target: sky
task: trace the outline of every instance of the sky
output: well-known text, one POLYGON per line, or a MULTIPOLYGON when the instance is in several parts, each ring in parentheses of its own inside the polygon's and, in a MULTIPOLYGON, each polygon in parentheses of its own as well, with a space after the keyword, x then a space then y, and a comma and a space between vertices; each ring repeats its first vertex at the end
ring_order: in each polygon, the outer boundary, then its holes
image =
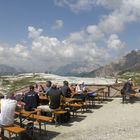
POLYGON ((54 71, 63 66, 70 64, 74 64, 78 63, 80 64, 85 63, 87 66, 91 64, 95 64, 104 65, 121 58, 123 56, 132 50, 140 49, 140 1, 138 0, 0 0, 0 64, 4 64, 27 70, 36 71, 54 71))

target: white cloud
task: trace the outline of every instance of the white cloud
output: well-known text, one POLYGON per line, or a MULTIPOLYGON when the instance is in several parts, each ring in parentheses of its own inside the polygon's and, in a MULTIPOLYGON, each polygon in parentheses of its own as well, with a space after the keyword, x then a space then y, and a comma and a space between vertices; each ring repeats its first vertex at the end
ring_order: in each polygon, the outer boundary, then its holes
POLYGON ((98 25, 98 26, 103 32, 108 34, 117 33, 123 31, 126 25, 127 24, 135 21, 139 19, 138 18, 137 16, 127 9, 125 11, 122 7, 121 9, 117 10, 119 9, 113 11, 112 13, 106 16, 103 16, 103 17, 100 21, 98 25))
POLYGON ((71 33, 67 40, 69 40, 71 42, 81 42, 82 44, 84 34, 81 30, 81 32, 75 32, 71 33))
POLYGON ((114 9, 119 8, 123 1, 124 0, 96 0, 96 5, 106 7, 104 8, 114 9))
POLYGON ((64 6, 64 5, 69 3, 68 0, 54 0, 54 3, 58 6, 64 6))
MULTIPOLYGON (((110 12, 109 14, 102 17, 97 25, 89 25, 78 32, 71 32, 68 36, 61 40, 55 37, 50 37, 47 35, 43 35, 43 29, 38 29, 32 26, 28 26, 28 36, 32 44, 29 50, 28 46, 18 43, 14 46, 0 44, 0 60, 2 63, 9 64, 26 68, 28 70, 34 70, 32 71, 39 70, 55 70, 60 67, 75 62, 79 63, 94 64, 104 64, 107 62, 112 61, 116 53, 119 54, 125 47, 125 43, 119 38, 118 33, 123 31, 126 25, 132 22, 139 21, 140 14, 139 10, 140 10, 140 0, 117 0, 119 1, 113 0, 74 0, 56 0, 55 3, 60 6, 64 6, 66 5, 70 7, 73 11, 88 10, 92 9, 96 6, 101 6, 105 8, 109 8, 110 12)), ((52 27, 55 29, 59 29, 63 27, 63 20, 57 20, 55 26, 52 27)))
MULTIPOLYGON (((139 21, 140 15, 140 1, 138 0, 121 0, 117 1, 118 4, 116 8, 115 6, 113 10, 109 15, 105 15, 103 16, 98 24, 98 27, 105 33, 109 34, 121 32, 123 31, 127 24, 134 22, 139 21)), ((99 4, 103 4, 104 3, 104 6, 107 5, 111 6, 112 4, 108 2, 111 1, 109 0, 109 1, 105 0, 105 4, 104 1, 101 1, 103 2, 99 4)), ((116 2, 113 0, 112 3, 114 3, 116 2)), ((114 5, 116 4, 113 4, 114 5)))
POLYGON ((52 29, 57 30, 61 29, 62 27, 63 29, 64 24, 63 20, 56 20, 54 26, 53 24, 52 29))
MULTIPOLYGON (((42 35, 41 33, 44 29, 37 29, 34 27, 29 26, 31 27, 28 31, 29 36, 31 35, 32 46, 29 50, 27 46, 18 43, 14 46, 0 46, 0 53, 1 55, 0 60, 4 60, 3 63, 13 65, 17 67, 21 67, 27 70, 38 71, 44 70, 54 71, 62 66, 73 63, 86 63, 87 65, 92 63, 93 64, 102 64, 106 63, 109 59, 110 58, 108 49, 104 47, 98 48, 96 44, 96 42, 100 41, 100 39, 105 37, 102 34, 102 33, 98 27, 94 25, 91 25, 86 28, 82 30, 79 32, 72 33, 64 40, 58 40, 60 39, 54 37, 50 37, 46 35, 42 35), (5 59, 7 57, 10 59, 5 59)), ((120 42, 117 41, 120 40, 116 37, 111 37, 110 42, 116 41, 118 43, 113 43, 116 47, 120 42)))
POLYGON ((119 50, 124 48, 125 46, 125 44, 121 42, 121 41, 117 35, 116 34, 112 34, 107 42, 107 47, 110 49, 119 50))
POLYGON ((3 54, 4 49, 1 45, 0 48, 0 54, 3 54))
POLYGON ((28 37, 31 38, 35 39, 36 38, 39 36, 41 35, 39 34, 41 34, 43 30, 41 29, 36 29, 36 28, 32 26, 28 26, 28 33, 29 31, 28 37))
POLYGON ((76 1, 70 0, 54 0, 55 4, 58 6, 64 7, 62 6, 68 6, 73 12, 77 12, 83 10, 84 11, 92 9, 94 4, 95 4, 96 0, 74 0, 76 1))
MULTIPOLYGON (((32 58, 36 59, 37 64, 38 63, 42 63, 46 64, 44 67, 46 66, 46 69, 51 70, 53 69, 54 70, 60 67, 73 62, 81 63, 85 62, 90 63, 104 62, 102 61, 105 60, 104 55, 103 55, 105 51, 102 49, 97 48, 96 43, 94 37, 96 38, 96 35, 94 35, 91 40, 91 34, 94 33, 94 29, 92 33, 92 30, 86 28, 79 32, 72 33, 64 40, 59 40, 56 38, 41 35, 37 38, 32 40, 32 58)), ((95 31, 97 32, 98 31, 95 27, 95 31)), ((42 69, 40 68, 38 67, 38 69, 42 69)))
POLYGON ((15 56, 20 58, 21 59, 28 59, 29 57, 29 53, 27 47, 20 44, 16 44, 16 46, 12 48, 9 48, 9 50, 11 53, 12 54, 15 56))
POLYGON ((89 36, 93 39, 91 40, 97 41, 103 38, 104 37, 104 33, 102 32, 98 26, 94 25, 89 25, 86 29, 87 33, 91 35, 89 36))
POLYGON ((59 6, 67 6, 74 12, 76 12, 88 10, 88 11, 98 6, 102 7, 101 6, 106 9, 110 9, 110 13, 107 15, 103 15, 103 17, 101 18, 99 23, 97 25, 99 29, 100 27, 101 32, 109 34, 117 33, 123 31, 126 25, 126 24, 137 21, 140 19, 140 1, 138 0, 74 0, 76 1, 70 0, 54 0, 55 4, 59 6))
POLYGON ((0 56, 1 64, 13 65, 14 66, 17 68, 19 67, 24 68, 24 66, 28 66, 27 63, 29 63, 30 59, 30 54, 28 53, 30 53, 27 47, 22 45, 23 44, 16 44, 15 46, 11 46, 6 44, 0 44, 0 56))
POLYGON ((108 9, 114 9, 120 7, 121 3, 122 5, 122 0, 54 0, 54 3, 58 6, 62 7, 67 6, 74 12, 85 11, 89 11, 95 7, 96 6, 102 6, 108 9))

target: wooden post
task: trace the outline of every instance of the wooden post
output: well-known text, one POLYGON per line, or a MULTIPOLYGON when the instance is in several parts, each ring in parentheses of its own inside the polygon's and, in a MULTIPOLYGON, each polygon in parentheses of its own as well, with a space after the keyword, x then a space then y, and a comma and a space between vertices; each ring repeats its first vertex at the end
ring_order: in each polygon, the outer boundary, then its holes
POLYGON ((108 97, 110 97, 110 85, 108 85, 108 97))

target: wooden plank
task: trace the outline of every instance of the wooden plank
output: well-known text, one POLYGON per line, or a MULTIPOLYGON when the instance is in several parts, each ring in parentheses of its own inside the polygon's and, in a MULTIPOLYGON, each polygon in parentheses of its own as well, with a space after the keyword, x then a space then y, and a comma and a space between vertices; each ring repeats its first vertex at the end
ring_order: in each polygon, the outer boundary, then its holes
POLYGON ((51 117, 39 115, 34 114, 32 117, 32 118, 40 121, 44 121, 48 122, 53 120, 53 118, 51 117))
POLYGON ((64 114, 68 112, 64 110, 54 110, 56 111, 52 111, 52 113, 57 114, 55 115, 64 114))
POLYGON ((24 117, 26 117, 31 119, 35 119, 40 121, 51 121, 53 118, 52 117, 42 116, 42 115, 33 114, 34 112, 37 112, 37 111, 31 111, 31 112, 28 111, 15 112, 16 115, 20 115, 24 117), (32 113, 31 113, 32 112, 32 113), (21 114, 20 114, 21 113, 21 114))
POLYGON ((4 131, 5 130, 9 132, 16 134, 19 134, 25 131, 25 129, 20 127, 20 126, 15 125, 15 126, 4 127, 4 131))

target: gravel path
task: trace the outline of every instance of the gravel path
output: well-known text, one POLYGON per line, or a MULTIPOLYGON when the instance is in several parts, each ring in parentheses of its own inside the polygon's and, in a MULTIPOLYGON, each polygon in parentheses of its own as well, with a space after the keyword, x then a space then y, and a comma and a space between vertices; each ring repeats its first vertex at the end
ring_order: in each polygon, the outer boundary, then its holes
MULTIPOLYGON (((57 127, 53 125, 48 125, 47 128, 48 132, 47 139, 60 140, 127 140, 140 140, 140 101, 133 104, 122 104, 120 98, 116 98, 111 101, 105 102, 104 103, 99 105, 97 103, 96 107, 89 112, 83 114, 79 113, 79 117, 75 119, 72 119, 71 123, 57 127)), ((45 136, 44 139, 46 139, 45 136)), ((43 140, 43 136, 42 139, 43 140)))

